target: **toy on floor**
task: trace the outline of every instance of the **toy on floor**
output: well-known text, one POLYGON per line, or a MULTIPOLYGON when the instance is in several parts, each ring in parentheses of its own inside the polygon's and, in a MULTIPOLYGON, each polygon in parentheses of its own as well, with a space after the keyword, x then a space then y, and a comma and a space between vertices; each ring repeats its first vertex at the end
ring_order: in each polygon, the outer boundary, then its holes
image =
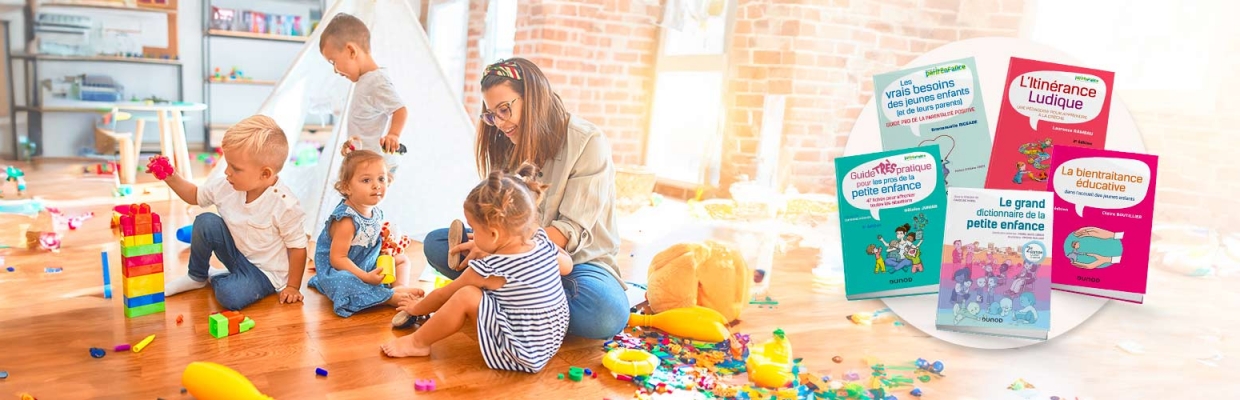
POLYGON ((165 311, 164 292, 164 276, 162 234, 162 225, 158 214, 152 213, 148 204, 129 205, 126 213, 120 219, 122 237, 120 241, 123 278, 124 310, 126 317, 131 318, 165 311))
POLYGON ((723 316, 726 322, 738 319, 742 311, 750 302, 750 289, 753 281, 752 276, 741 253, 721 243, 713 241, 676 244, 658 253, 651 262, 648 272, 648 287, 646 297, 652 310, 657 313, 668 310, 693 306, 700 306, 713 309, 723 316))
POLYGON ((621 348, 612 350, 607 352, 602 361, 604 367, 613 372, 622 375, 635 376, 648 375, 652 374, 661 361, 654 355, 649 352, 642 350, 621 348))
POLYGON ((401 234, 398 239, 393 233, 388 222, 384 222, 381 231, 381 253, 376 264, 382 268, 385 274, 382 283, 387 284, 393 283, 395 279, 394 272, 394 256, 402 254, 404 250, 412 241, 406 236, 401 234))
POLYGON ((210 362, 192 362, 186 368, 182 375, 182 385, 192 397, 198 400, 272 400, 272 398, 263 394, 245 377, 236 371, 222 365, 210 362))
MULTIPOLYGON (((27 187, 24 178, 24 172, 21 170, 13 166, 7 166, 5 169, 5 186, 9 186, 8 183, 12 183, 15 187, 16 197, 22 197, 27 187)), ((0 198, 4 198, 4 188, 0 186, 0 198)))
POLYGON ((132 347, 132 352, 138 353, 145 349, 150 343, 152 343, 156 336, 155 334, 151 334, 145 338, 137 344, 132 347))
POLYGON ((415 391, 434 391, 436 387, 436 382, 433 380, 423 380, 417 379, 419 380, 415 380, 415 391))
POLYGON ((113 175, 118 171, 118 167, 116 162, 108 161, 110 162, 100 163, 92 165, 83 166, 83 174, 106 175, 113 175))
POLYGON ((108 299, 112 298, 112 289, 110 281, 110 270, 109 266, 108 253, 105 251, 101 253, 102 268, 104 287, 104 298, 108 299))
POLYGON ((152 156, 149 160, 147 167, 146 172, 154 175, 158 180, 164 180, 175 172, 174 168, 171 164, 169 158, 164 156, 152 156))
POLYGON ((190 245, 192 238, 192 225, 187 225, 178 229, 175 234, 177 240, 190 245))
POLYGON ((757 385, 769 388, 779 388, 786 387, 795 377, 793 369, 792 348, 782 329, 776 329, 772 339, 749 347, 750 354, 746 362, 746 368, 750 381, 757 385))
POLYGON ((721 342, 727 339, 729 335, 726 319, 718 312, 709 308, 698 306, 687 307, 668 310, 652 315, 631 314, 627 327, 653 327, 672 335, 687 338, 693 340, 715 343, 721 342))
POLYGON ((223 311, 211 315, 209 318, 209 333, 214 337, 218 339, 248 331, 254 327, 255 323, 251 318, 247 317, 236 311, 223 311))

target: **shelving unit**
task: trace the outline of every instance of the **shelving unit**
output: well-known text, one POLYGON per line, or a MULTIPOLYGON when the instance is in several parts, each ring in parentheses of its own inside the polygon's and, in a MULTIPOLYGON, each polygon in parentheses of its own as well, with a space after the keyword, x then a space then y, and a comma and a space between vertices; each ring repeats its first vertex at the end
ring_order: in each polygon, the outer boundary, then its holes
MULTIPOLYGON (((42 128, 44 113, 91 113, 106 112, 112 108, 102 105, 98 107, 90 106, 88 102, 72 102, 68 105, 44 104, 40 79, 39 63, 77 63, 88 62, 175 68, 177 94, 175 101, 184 101, 184 88, 182 76, 182 63, 179 59, 110 56, 73 56, 21 53, 14 53, 10 47, 8 21, 4 21, 5 32, 4 57, 8 67, 6 76, 10 89, 9 113, 13 147, 13 159, 19 158, 20 150, 17 123, 17 112, 25 112, 27 116, 27 140, 37 146, 31 156, 41 156, 44 150, 42 128), (22 95, 18 96, 15 76, 19 73, 15 67, 15 61, 20 61, 20 69, 23 91, 22 95), (17 104, 20 98, 22 105, 17 104)), ((168 9, 128 7, 109 3, 84 1, 78 2, 59 1, 37 4, 40 9, 69 8, 101 9, 143 13, 168 14, 170 22, 175 19, 176 9, 168 9)), ((29 5, 23 6, 24 24, 29 27, 34 25, 34 15, 29 5)), ((23 42, 30 42, 34 37, 25 37, 23 42)), ((27 28, 27 36, 34 31, 27 28)), ((169 40, 175 40, 175 36, 170 35, 169 40)))
POLYGON ((293 36, 245 32, 233 31, 228 31, 213 29, 206 31, 209 36, 233 37, 240 38, 262 40, 297 42, 305 42, 308 38, 304 36, 293 36))
MULTIPOLYGON (((241 114, 236 110, 243 110, 246 114, 255 111, 247 109, 255 98, 267 98, 278 82, 280 77, 292 62, 291 56, 277 73, 270 68, 271 61, 245 60, 237 61, 235 55, 232 60, 241 63, 251 62, 263 65, 235 65, 242 71, 248 71, 250 67, 266 67, 266 71, 250 79, 232 80, 216 80, 212 78, 216 67, 223 69, 234 67, 219 59, 226 59, 241 46, 263 46, 273 51, 260 53, 266 58, 283 51, 296 51, 308 41, 313 22, 307 15, 301 27, 306 36, 292 36, 217 29, 212 26, 213 7, 229 8, 237 10, 236 18, 240 18, 240 10, 267 12, 269 7, 276 9, 289 9, 290 5, 307 7, 308 10, 322 12, 331 0, 258 0, 252 1, 202 0, 202 24, 203 98, 208 107, 203 119, 203 140, 209 152, 220 133, 236 122, 227 117, 228 114, 241 114), (244 96, 233 102, 232 96, 244 96), (217 97, 228 97, 227 101, 217 97), (222 65, 213 65, 219 61, 222 65)), ((312 132, 320 129, 308 126, 304 130, 312 132)))

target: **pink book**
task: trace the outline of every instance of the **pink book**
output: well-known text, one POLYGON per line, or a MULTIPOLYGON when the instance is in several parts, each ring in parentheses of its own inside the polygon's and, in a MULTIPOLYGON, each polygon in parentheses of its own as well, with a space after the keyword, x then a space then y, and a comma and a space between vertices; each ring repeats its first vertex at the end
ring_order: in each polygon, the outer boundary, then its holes
POLYGON ((1111 72, 1013 57, 1010 61, 1003 99, 998 114, 993 146, 984 188, 1018 190, 1045 190, 1048 177, 1053 146, 1066 145, 1101 149, 1105 146, 1114 76, 1111 72))
POLYGON ((1050 187, 1054 193, 1054 219, 1052 245, 1062 248, 1052 260, 1052 289, 1138 303, 1142 303, 1147 286, 1158 156, 1070 146, 1057 146, 1051 167, 1050 187))

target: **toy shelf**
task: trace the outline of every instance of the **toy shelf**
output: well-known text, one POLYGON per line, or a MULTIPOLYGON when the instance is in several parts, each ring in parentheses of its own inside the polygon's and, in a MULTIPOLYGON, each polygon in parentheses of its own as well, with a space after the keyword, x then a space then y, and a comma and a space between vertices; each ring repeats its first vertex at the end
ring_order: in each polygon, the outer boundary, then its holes
POLYGON ((25 60, 53 61, 76 62, 111 62, 141 64, 181 65, 181 60, 137 57, 101 56, 68 56, 18 53, 10 55, 12 59, 25 60))
POLYGON ((131 7, 118 4, 114 2, 96 1, 64 1, 63 0, 40 4, 39 6, 50 8, 54 7, 69 8, 87 8, 147 12, 169 14, 175 14, 178 12, 174 9, 147 8, 143 7, 131 7))
POLYGON ((207 82, 213 84, 240 85, 249 85, 270 86, 274 86, 277 82, 273 80, 246 79, 232 80, 216 80, 208 79, 207 82))
POLYGON ((210 29, 207 33, 211 36, 264 40, 298 42, 304 42, 309 38, 306 36, 295 36, 268 34, 246 32, 240 31, 231 31, 214 29, 210 29))

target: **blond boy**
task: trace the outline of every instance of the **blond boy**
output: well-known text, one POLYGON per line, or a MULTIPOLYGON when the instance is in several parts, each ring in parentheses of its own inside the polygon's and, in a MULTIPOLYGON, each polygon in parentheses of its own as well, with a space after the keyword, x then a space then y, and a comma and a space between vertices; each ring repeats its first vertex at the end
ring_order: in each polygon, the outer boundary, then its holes
POLYGON ((203 207, 216 206, 218 213, 204 213, 197 216, 193 224, 188 275, 168 280, 165 289, 166 296, 204 287, 209 283, 213 286, 217 300, 227 310, 238 310, 277 292, 281 303, 295 303, 303 299, 300 289, 307 259, 306 249, 308 240, 304 230, 305 215, 297 199, 289 188, 279 181, 278 175, 288 156, 288 142, 281 128, 268 116, 256 115, 245 119, 228 129, 222 140, 222 150, 227 166, 223 177, 211 178, 200 187, 173 173, 164 178, 167 185, 186 203, 203 207), (227 269, 227 273, 208 275, 210 257, 213 253, 227 269))
POLYGON ((347 133, 351 138, 341 149, 342 155, 355 148, 371 150, 385 155, 385 160, 390 172, 395 172, 399 159, 392 154, 400 150, 400 138, 407 116, 407 111, 386 70, 378 66, 370 52, 370 33, 363 21, 351 15, 342 13, 335 16, 323 31, 320 40, 320 52, 327 61, 332 64, 336 73, 355 83, 347 117, 347 133))

